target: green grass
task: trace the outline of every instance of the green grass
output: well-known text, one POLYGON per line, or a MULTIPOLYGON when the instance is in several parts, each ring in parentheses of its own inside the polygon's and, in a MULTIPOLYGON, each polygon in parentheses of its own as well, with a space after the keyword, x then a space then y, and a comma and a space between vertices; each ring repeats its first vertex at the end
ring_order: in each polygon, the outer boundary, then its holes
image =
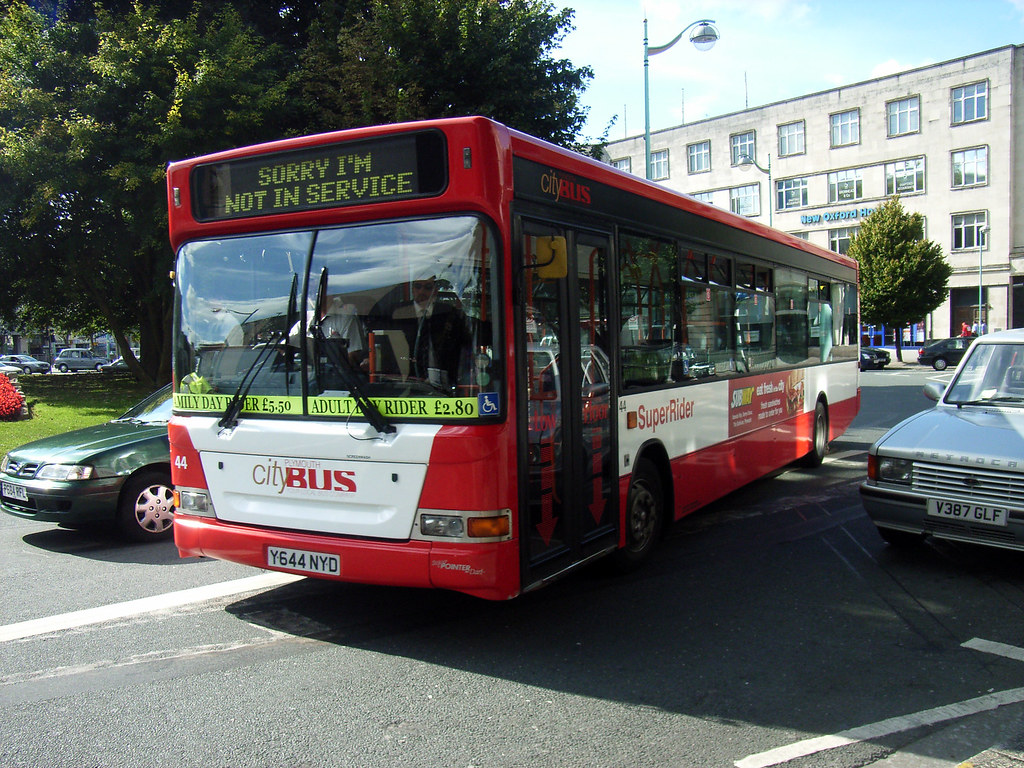
POLYGON ((136 382, 129 374, 98 374, 91 371, 71 374, 36 374, 19 376, 19 383, 31 410, 32 418, 19 421, 0 421, 0 457, 13 448, 36 439, 73 430, 110 420, 119 416, 154 390, 136 382))

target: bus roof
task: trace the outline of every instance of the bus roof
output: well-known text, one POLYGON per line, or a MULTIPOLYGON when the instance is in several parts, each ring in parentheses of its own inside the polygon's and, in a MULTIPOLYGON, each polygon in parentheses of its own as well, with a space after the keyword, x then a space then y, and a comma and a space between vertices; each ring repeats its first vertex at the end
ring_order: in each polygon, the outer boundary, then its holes
MULTIPOLYGON (((468 116, 355 128, 277 140, 255 145, 234 148, 168 164, 168 202, 171 210, 183 208, 180 175, 202 165, 228 162, 267 154, 299 151, 342 142, 353 142, 415 131, 439 130, 447 134, 452 131, 477 133, 481 145, 510 149, 513 156, 539 164, 555 166, 562 170, 584 178, 721 225, 832 262, 838 266, 856 271, 858 266, 855 260, 753 220, 620 170, 594 159, 508 127, 486 117, 468 116)), ((180 221, 184 231, 176 232, 176 216, 172 213, 170 223, 172 244, 176 247, 196 228, 180 221)), ((235 231, 253 230, 254 226, 232 227, 235 231)))

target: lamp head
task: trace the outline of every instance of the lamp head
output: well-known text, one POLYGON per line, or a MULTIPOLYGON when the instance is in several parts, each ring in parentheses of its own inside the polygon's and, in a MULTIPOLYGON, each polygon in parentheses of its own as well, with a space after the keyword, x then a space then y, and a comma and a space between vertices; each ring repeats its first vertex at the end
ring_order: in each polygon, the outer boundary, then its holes
MULTIPOLYGON (((747 154, 742 154, 737 159, 736 167, 745 172, 752 168, 754 168, 763 173, 769 173, 769 171, 759 165, 754 158, 747 154)), ((770 156, 769 158, 769 169, 770 167, 770 156)))
POLYGON ((696 49, 700 51, 706 51, 711 49, 720 38, 719 32, 712 22, 706 20, 697 23, 690 35, 689 39, 696 49))

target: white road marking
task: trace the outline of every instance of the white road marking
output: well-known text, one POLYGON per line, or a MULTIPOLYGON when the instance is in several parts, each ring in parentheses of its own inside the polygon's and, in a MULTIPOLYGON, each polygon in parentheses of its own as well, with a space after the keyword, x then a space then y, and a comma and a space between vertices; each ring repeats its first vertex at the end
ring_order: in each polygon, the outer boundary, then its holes
POLYGON ((0 686, 29 683, 111 669, 127 667, 159 661, 170 661, 193 658, 201 656, 269 645, 288 635, 268 629, 270 636, 246 641, 198 646, 192 648, 154 651, 136 655, 120 660, 97 660, 87 664, 67 666, 17 673, 0 678, 0 686))
MULTIPOLYGON (((933 725, 996 709, 1002 706, 1024 702, 1024 688, 1014 688, 919 712, 893 718, 843 731, 839 733, 804 740, 768 751, 748 756, 734 763, 737 768, 766 768, 843 746, 880 738, 919 727, 933 725)), ((962 647, 1024 661, 1024 649, 996 642, 975 638, 962 644, 962 647)))
POLYGON ((963 647, 1024 662, 1024 648, 1009 645, 997 642, 975 638, 962 644, 963 647))
POLYGON ((804 757, 839 747, 879 738, 920 727, 932 725, 969 716, 1010 704, 1024 702, 1024 688, 1015 688, 919 712, 893 718, 847 730, 839 733, 805 740, 747 757, 733 763, 738 768, 768 768, 800 757, 804 757))
POLYGON ((0 626, 0 642, 12 641, 54 632, 180 607, 253 591, 258 591, 284 585, 305 578, 292 574, 266 572, 259 575, 110 605, 0 626))

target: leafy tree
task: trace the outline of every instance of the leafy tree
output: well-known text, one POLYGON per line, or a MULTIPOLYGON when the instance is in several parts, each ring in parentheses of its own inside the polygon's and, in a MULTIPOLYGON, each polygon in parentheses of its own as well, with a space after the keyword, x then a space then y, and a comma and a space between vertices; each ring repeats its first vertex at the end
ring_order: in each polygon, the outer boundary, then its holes
POLYGON ((308 130, 323 130, 381 123, 472 114, 480 114, 565 146, 571 146, 582 129, 587 113, 578 100, 593 73, 589 67, 575 68, 567 59, 556 59, 551 55, 571 28, 572 10, 555 11, 550 3, 539 0, 374 0, 348 25, 311 36, 298 80, 309 116, 308 130))
POLYGON ((861 318, 869 324, 881 324, 896 330, 896 357, 901 360, 902 328, 912 322, 916 322, 942 304, 948 294, 948 280, 952 273, 952 267, 945 258, 940 246, 923 238, 923 216, 919 213, 907 213, 896 196, 877 208, 865 219, 858 233, 851 241, 848 255, 859 262, 861 318))
POLYGON ((54 24, 18 3, 0 21, 0 194, 0 268, 13 277, 0 296, 6 307, 16 300, 36 319, 57 317, 79 329, 99 315, 129 359, 128 333, 138 331, 142 361, 127 360, 139 378, 155 383, 169 379, 172 291, 168 276, 172 260, 166 234, 166 198, 164 169, 168 160, 280 135, 286 124, 273 116, 284 113, 285 89, 278 71, 277 49, 249 31, 230 6, 221 10, 206 24, 195 15, 165 23, 156 12, 135 3, 125 15, 98 11, 94 22, 75 22, 60 16, 54 24))
POLYGON ((102 326, 112 331, 135 374, 153 383, 169 378, 172 287, 167 277, 173 261, 166 238, 165 164, 170 160, 292 134, 392 121, 480 113, 566 146, 573 146, 586 115, 578 100, 592 72, 551 55, 571 26, 572 13, 542 0, 290 0, 285 4, 248 0, 219 3, 167 0, 0 0, 0 275, 0 318, 68 331, 102 326), (127 337, 139 333, 142 360, 131 359, 127 337))

